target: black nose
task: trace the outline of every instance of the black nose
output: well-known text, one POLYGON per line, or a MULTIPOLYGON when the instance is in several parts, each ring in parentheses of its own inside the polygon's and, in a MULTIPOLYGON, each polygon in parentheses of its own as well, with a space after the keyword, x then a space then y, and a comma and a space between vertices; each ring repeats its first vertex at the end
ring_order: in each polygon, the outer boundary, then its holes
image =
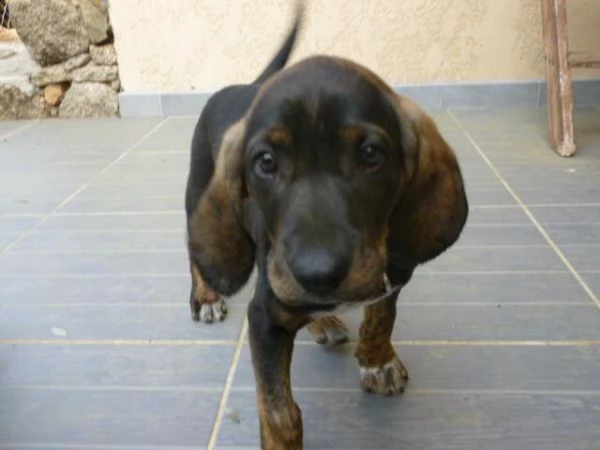
POLYGON ((325 295, 334 291, 342 282, 347 277, 350 266, 350 257, 345 255, 323 249, 316 249, 312 250, 304 250, 297 252, 293 257, 288 260, 288 264, 294 276, 300 285, 308 292, 318 295, 325 295))

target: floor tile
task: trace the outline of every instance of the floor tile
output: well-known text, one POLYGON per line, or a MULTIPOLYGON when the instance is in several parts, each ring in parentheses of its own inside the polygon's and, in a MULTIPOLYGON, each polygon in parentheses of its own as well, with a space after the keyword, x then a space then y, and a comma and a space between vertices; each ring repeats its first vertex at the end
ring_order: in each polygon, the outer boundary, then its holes
POLYGON ((500 225, 472 226, 468 222, 455 246, 527 246, 538 245, 542 246, 546 245, 546 241, 542 235, 533 224, 512 226, 500 225))
POLYGON ((553 225, 552 224, 543 226, 546 231, 557 245, 598 245, 597 253, 600 253, 600 224, 581 224, 553 225))
MULTIPOLYGON (((188 149, 178 149, 178 150, 138 152, 134 151, 130 152, 115 165, 111 170, 118 171, 126 171, 134 167, 139 171, 153 171, 157 169, 163 170, 171 168, 180 169, 188 169, 190 158, 190 153, 188 149)), ((173 182, 176 180, 170 180, 173 182)))
POLYGON ((55 210, 61 203, 63 199, 59 197, 53 198, 30 198, 27 196, 19 196, 12 198, 0 198, 0 215, 30 215, 34 214, 43 215, 48 214, 55 210))
POLYGON ((487 206, 491 205, 495 206, 500 205, 518 205, 509 192, 504 189, 498 189, 484 190, 480 190, 471 190, 467 191, 467 198, 470 206, 479 206, 483 205, 487 206))
POLYGON ((568 204, 591 203, 598 202, 600 198, 600 187, 590 187, 583 189, 558 189, 534 190, 528 191, 519 189, 518 194, 524 203, 528 205, 545 204, 568 204))
POLYGON ((185 194, 185 178, 180 181, 174 180, 174 183, 136 184, 109 184, 93 183, 84 189, 79 195, 83 198, 109 198, 118 197, 141 198, 148 198, 171 197, 184 198, 185 194))
POLYGON ((78 196, 69 202, 60 209, 60 213, 75 213, 79 214, 102 213, 111 213, 120 212, 124 213, 141 212, 175 212, 182 211, 184 207, 184 196, 172 195, 169 196, 150 198, 121 197, 91 198, 84 196, 78 196))
POLYGON ((0 250, 12 243, 12 242, 17 240, 22 234, 23 233, 17 232, 0 232, 0 250))
MULTIPOLYGON (((55 215, 46 222, 40 226, 39 231, 51 231, 56 232, 63 231, 67 232, 72 231, 96 231, 119 230, 135 231, 152 230, 169 230, 174 231, 178 230, 185 231, 186 223, 185 212, 181 210, 170 213, 137 213, 125 212, 125 214, 111 214, 93 213, 86 215, 66 215, 59 213, 55 215)), ((0 219, 0 230, 2 226, 2 219, 0 219)))
MULTIPOLYGON (((517 391, 535 390, 558 391, 600 391, 600 380, 596 375, 600 369, 600 349, 596 347, 523 347, 510 346, 490 347, 410 346, 396 345, 396 352, 407 368, 410 375, 408 390, 490 390, 517 391)), ((295 390, 339 390, 360 391, 359 366, 354 354, 354 345, 347 345, 333 350, 316 345, 296 345, 293 352, 291 372, 292 385, 295 390)), ((248 344, 241 353, 233 385, 233 391, 252 390, 255 385, 248 344)))
POLYGON ((0 194, 0 200, 8 202, 21 202, 25 201, 30 202, 34 202, 42 200, 61 200, 65 199, 75 192, 81 186, 64 183, 59 183, 55 184, 47 183, 45 185, 42 183, 37 184, 34 180, 24 181, 9 184, 2 182, 0 186, 3 190, 0 194))
POLYGON ((32 121, 20 120, 14 120, 16 121, 8 120, 2 120, 0 123, 0 139, 7 135, 16 131, 30 124, 32 121))
POLYGON ((192 390, 197 389, 207 389, 221 390, 225 383, 234 350, 234 345, 189 346, 179 347, 152 345, 135 346, 131 345, 94 345, 84 346, 62 345, 51 345, 39 346, 29 345, 27 346, 0 346, 0 364, 4 369, 0 374, 0 389, 23 386, 59 387, 86 388, 141 388, 145 387, 170 388, 182 390, 187 386, 192 390))
POLYGON ((492 173, 488 174, 474 173, 470 172, 463 172, 463 180, 465 184, 467 192, 470 192, 480 190, 490 190, 501 191, 506 189, 497 176, 492 173))
POLYGON ((74 148, 79 147, 112 148, 125 149, 131 146, 141 139, 162 121, 157 118, 135 119, 124 119, 100 118, 83 120, 79 119, 52 119, 40 121, 23 131, 10 138, 10 142, 16 145, 25 146, 29 145, 62 147, 63 148, 70 147, 74 148), (56 132, 60 128, 60 133, 56 132))
POLYGON ((85 253, 76 252, 72 253, 42 253, 33 255, 24 253, 8 253, 0 259, 0 272, 3 276, 16 275, 61 276, 86 275, 90 276, 103 275, 117 275, 121 276, 157 274, 168 275, 180 275, 189 273, 189 264, 186 251, 183 247, 180 251, 168 252, 129 252, 117 253, 111 252, 85 253))
POLYGON ((127 445, 165 446, 172 448, 179 446, 194 446, 201 449, 206 445, 213 420, 199 420, 200 416, 214 417, 219 399, 219 393, 172 391, 133 391, 19 390, 0 388, 3 407, 0 411, 0 429, 3 443, 16 447, 20 443, 66 445, 81 445, 84 449, 86 444, 122 446, 127 445))
POLYGON ((597 205, 581 206, 563 206, 541 207, 528 207, 534 215, 543 225, 559 223, 563 224, 600 224, 600 204, 597 205))
MULTIPOLYGON (((551 393, 529 394, 487 394, 463 392, 432 394, 411 394, 409 390, 402 398, 375 397, 359 392, 298 392, 295 397, 303 413, 305 449, 351 450, 399 448, 449 450, 514 450, 569 450, 592 449, 600 439, 600 429, 597 425, 600 414, 600 397, 583 394, 555 395, 551 393)), ((229 399, 229 407, 239 415, 240 421, 225 420, 219 438, 218 450, 258 446, 258 422, 253 392, 234 392, 229 399)))
POLYGON ((209 325, 192 321, 188 302, 183 298, 178 305, 162 305, 142 304, 135 306, 109 305, 46 306, 12 305, 3 305, 0 309, 0 339, 20 340, 41 339, 55 339, 59 344, 61 339, 92 340, 217 340, 234 341, 238 339, 241 327, 246 311, 246 306, 231 305, 225 321, 209 325))
MULTIPOLYGON (((150 305, 154 304, 173 305, 187 305, 190 292, 191 277, 189 273, 169 277, 103 276, 79 277, 75 276, 55 277, 38 277, 34 275, 29 277, 19 277, 3 276, 0 280, 0 304, 26 305, 37 304, 50 304, 67 305, 87 304, 94 305, 127 304, 150 305)), ((235 295, 226 299, 228 304, 247 304, 254 288, 254 274, 245 286, 235 295)))
POLYGON ((197 117, 183 118, 171 118, 145 141, 135 148, 134 152, 155 151, 184 150, 188 151, 191 147, 192 137, 195 125, 198 120, 199 114, 198 112, 197 117))
POLYGON ((470 208, 468 220, 468 225, 497 225, 501 224, 506 226, 511 225, 527 225, 532 223, 521 207, 516 205, 513 207, 492 207, 488 208, 475 206, 470 208))
POLYGON ((0 216, 0 232, 22 232, 27 230, 31 227, 38 223, 40 219, 39 217, 12 217, 0 216))
POLYGON ((439 303, 443 304, 460 303, 476 303, 498 305, 509 303, 523 304, 528 303, 559 303, 588 302, 589 298, 572 274, 565 271, 565 273, 528 273, 524 274, 514 273, 506 274, 502 273, 484 274, 419 274, 412 279, 400 294, 400 302, 421 304, 428 303, 439 303))
POLYGON ((117 252, 134 251, 162 251, 183 250, 187 248, 186 234, 183 229, 177 230, 162 230, 158 231, 140 230, 94 231, 35 232, 31 233, 14 248, 13 252, 47 252, 51 251, 64 252, 76 252, 113 251, 117 252))
POLYGON ((600 272, 598 273, 583 274, 582 276, 585 281, 588 285, 595 293, 596 297, 600 299, 600 272))
MULTIPOLYGON (((404 304, 400 301, 394 331, 391 338, 395 341, 410 340, 557 340, 590 340, 600 339, 600 312, 591 299, 588 305, 536 305, 532 304, 522 305, 515 304, 493 305, 450 305, 404 304)), ((357 310, 339 316, 348 324, 352 338, 356 339, 363 313, 357 310)), ((298 333, 298 339, 312 343, 312 338, 305 329, 298 333)))
POLYGON ((574 267, 577 271, 600 271, 600 245, 588 246, 575 246, 561 245, 560 248, 563 253, 574 267))
POLYGON ((537 82, 531 83, 522 83, 518 85, 514 84, 506 85, 500 84, 492 86, 486 86, 474 84, 468 87, 450 84, 442 86, 442 107, 449 108, 459 107, 463 108, 482 107, 501 107, 518 105, 524 107, 537 104, 539 86, 537 82))
POLYGON ((458 272, 509 271, 513 272, 530 271, 556 271, 566 270, 565 266, 550 247, 538 248, 534 247, 478 248, 469 248, 456 246, 451 248, 436 259, 418 268, 418 272, 458 272))

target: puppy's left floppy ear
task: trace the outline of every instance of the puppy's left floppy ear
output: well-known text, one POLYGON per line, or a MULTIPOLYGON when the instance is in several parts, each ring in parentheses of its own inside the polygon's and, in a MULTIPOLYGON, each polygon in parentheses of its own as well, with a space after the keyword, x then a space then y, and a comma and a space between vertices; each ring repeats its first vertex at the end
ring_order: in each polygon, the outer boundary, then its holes
POLYGON ((464 227, 468 214, 468 205, 462 176, 455 154, 439 132, 435 123, 421 108, 408 99, 397 97, 398 112, 405 134, 405 152, 408 177, 402 192, 400 200, 392 214, 389 224, 388 244, 389 266, 401 269, 414 267, 437 257, 456 242, 464 227))
POLYGON ((188 229, 188 243, 192 259, 192 263, 196 264, 203 278, 211 288, 223 295, 233 295, 247 282, 254 266, 255 252, 254 242, 244 225, 243 200, 246 193, 243 171, 243 143, 245 132, 245 121, 241 120, 230 128, 223 137, 211 181, 202 196, 199 204, 191 219, 188 229))

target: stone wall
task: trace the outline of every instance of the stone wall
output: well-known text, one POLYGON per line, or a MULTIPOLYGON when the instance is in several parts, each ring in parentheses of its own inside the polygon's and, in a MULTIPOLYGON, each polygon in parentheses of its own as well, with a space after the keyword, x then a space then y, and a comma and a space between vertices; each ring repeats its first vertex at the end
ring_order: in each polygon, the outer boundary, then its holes
POLYGON ((8 0, 11 23, 16 29, 15 39, 0 39, 0 119, 16 119, 50 117, 62 117, 66 118, 118 116, 118 93, 121 88, 116 53, 113 44, 113 36, 109 20, 107 2, 103 0, 8 0))

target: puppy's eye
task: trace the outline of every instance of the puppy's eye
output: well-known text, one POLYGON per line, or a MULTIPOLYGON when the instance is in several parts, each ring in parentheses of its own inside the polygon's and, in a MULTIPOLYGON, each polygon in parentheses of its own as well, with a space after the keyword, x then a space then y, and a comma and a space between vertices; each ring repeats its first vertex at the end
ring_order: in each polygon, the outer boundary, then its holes
POLYGON ((386 154, 384 150, 372 144, 369 144, 362 147, 360 151, 360 160, 363 165, 369 168, 374 168, 380 165, 384 162, 386 154))
POLYGON ((274 154, 268 151, 263 151, 256 156, 253 161, 254 167, 255 172, 260 176, 269 176, 276 172, 278 166, 276 158, 274 154))

